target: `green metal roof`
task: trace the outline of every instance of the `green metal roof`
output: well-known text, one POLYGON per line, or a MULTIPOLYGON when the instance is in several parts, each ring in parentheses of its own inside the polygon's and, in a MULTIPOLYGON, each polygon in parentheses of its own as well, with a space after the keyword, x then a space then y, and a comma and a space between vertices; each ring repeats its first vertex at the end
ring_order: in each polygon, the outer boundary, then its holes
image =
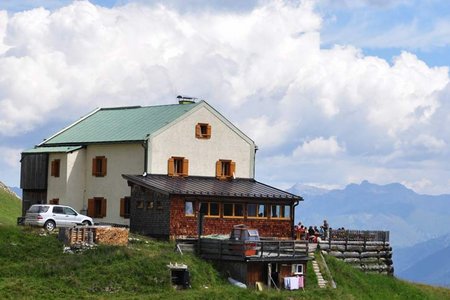
POLYGON ((40 145, 79 145, 91 143, 119 142, 140 141, 145 140, 147 135, 151 134, 175 120, 198 105, 202 101, 198 103, 166 105, 141 107, 141 106, 130 107, 102 108, 76 122, 50 138, 40 145))
POLYGON ((66 153, 78 150, 82 148, 82 146, 62 146, 58 147, 38 147, 31 149, 26 150, 21 153, 27 154, 38 153, 66 153))

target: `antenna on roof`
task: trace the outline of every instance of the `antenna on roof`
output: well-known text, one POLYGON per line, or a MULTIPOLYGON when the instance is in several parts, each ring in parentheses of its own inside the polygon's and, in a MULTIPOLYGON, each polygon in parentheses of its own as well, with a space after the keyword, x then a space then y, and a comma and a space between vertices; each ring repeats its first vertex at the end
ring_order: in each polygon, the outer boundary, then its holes
POLYGON ((179 105, 180 104, 191 104, 195 103, 195 101, 199 98, 184 96, 178 95, 177 97, 179 105))

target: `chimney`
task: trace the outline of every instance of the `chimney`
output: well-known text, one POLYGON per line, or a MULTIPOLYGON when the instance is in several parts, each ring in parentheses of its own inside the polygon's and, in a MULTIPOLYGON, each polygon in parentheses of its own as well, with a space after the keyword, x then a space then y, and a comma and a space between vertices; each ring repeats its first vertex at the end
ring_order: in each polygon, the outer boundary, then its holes
POLYGON ((190 97, 178 95, 177 98, 178 99, 178 103, 183 105, 184 104, 194 104, 196 99, 198 98, 196 98, 190 97))

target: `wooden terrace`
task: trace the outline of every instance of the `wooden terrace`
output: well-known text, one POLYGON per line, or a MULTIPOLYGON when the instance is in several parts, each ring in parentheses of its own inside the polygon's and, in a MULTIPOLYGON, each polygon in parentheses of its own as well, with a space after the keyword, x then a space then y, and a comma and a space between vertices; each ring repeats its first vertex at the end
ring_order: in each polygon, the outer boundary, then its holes
POLYGON ((295 261, 301 259, 307 259, 309 247, 308 241, 300 240, 270 240, 248 241, 237 241, 225 239, 201 238, 198 243, 198 252, 201 257, 205 259, 237 261, 295 261))

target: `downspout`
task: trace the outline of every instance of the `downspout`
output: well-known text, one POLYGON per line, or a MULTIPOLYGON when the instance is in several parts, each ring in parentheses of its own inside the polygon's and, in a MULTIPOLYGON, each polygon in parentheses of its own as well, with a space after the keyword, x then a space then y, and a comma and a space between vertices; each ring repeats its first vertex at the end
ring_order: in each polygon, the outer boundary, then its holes
POLYGON ((144 149, 144 167, 143 174, 146 174, 148 170, 148 146, 149 140, 148 142, 149 135, 147 134, 142 144, 142 146, 144 149))
POLYGON ((257 171, 255 171, 256 165, 256 152, 258 151, 258 147, 256 144, 254 148, 253 163, 253 178, 257 177, 256 176, 255 172, 257 171))

